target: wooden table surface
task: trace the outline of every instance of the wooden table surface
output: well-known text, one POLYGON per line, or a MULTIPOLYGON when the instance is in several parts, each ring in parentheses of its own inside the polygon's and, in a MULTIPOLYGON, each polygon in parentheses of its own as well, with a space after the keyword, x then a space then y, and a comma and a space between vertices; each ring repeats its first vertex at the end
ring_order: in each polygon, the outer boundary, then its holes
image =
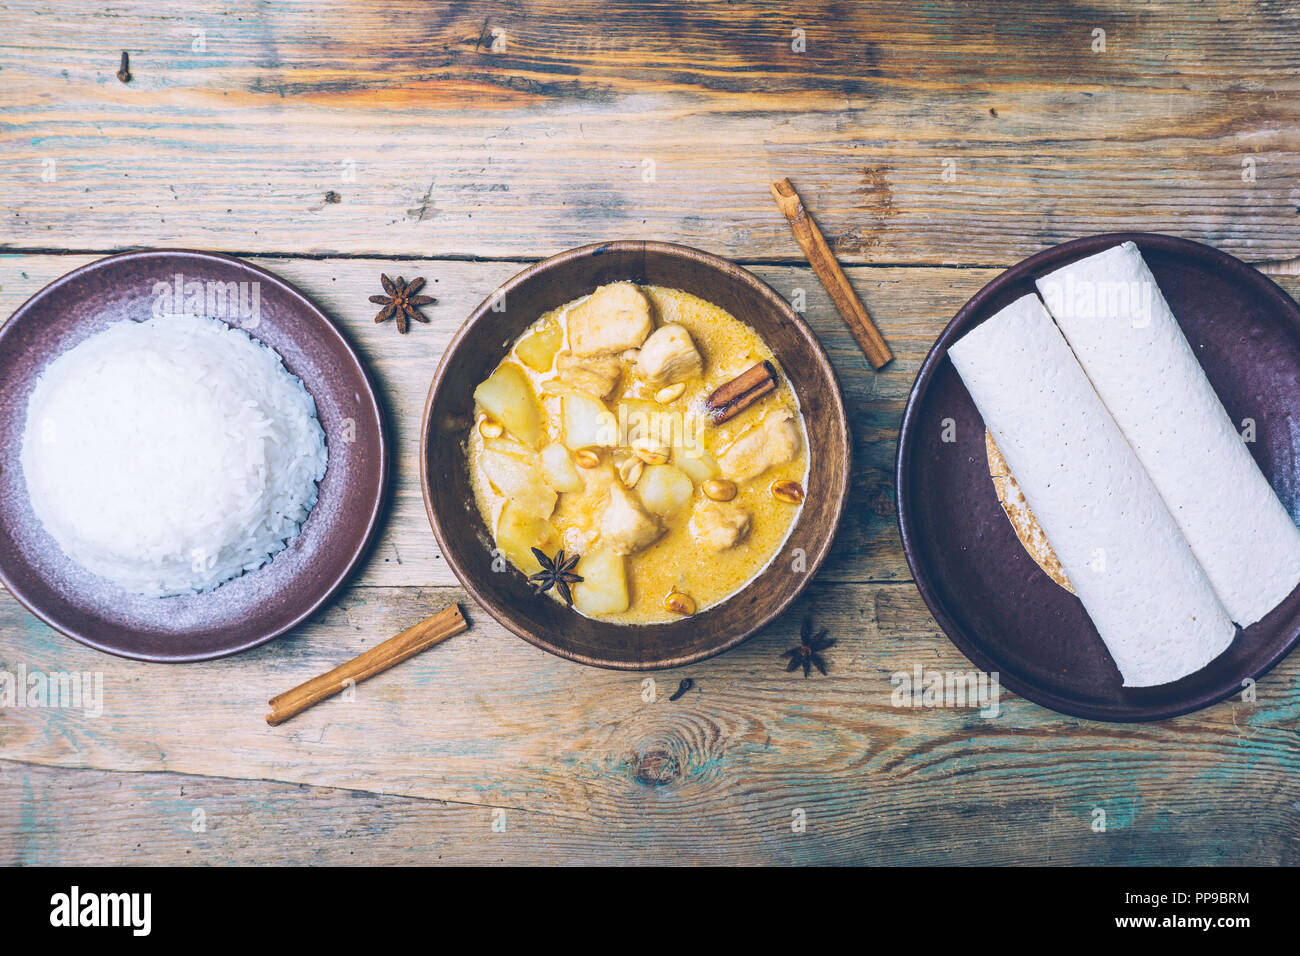
POLYGON ((0 0, 0 317, 62 273, 110 252, 152 246, 203 248, 242 255, 302 286, 344 330, 379 379, 396 452, 393 500, 374 553, 336 600, 297 631, 235 658, 187 666, 145 665, 96 653, 56 634, 0 591, 0 669, 102 672, 105 710, 0 709, 0 863, 857 862, 894 863, 1300 863, 1300 654, 1260 680, 1254 701, 1232 700, 1180 719, 1124 727, 1067 718, 1007 694, 995 720, 967 708, 896 709, 889 676, 915 667, 966 669, 911 584, 897 533, 892 472, 902 405, 928 346, 962 303, 1003 268, 1062 239, 1135 228, 1192 237, 1259 265, 1299 296, 1300 174, 1300 6, 1295 3, 934 3, 510 2, 103 3, 0 0), (576 245, 614 238, 655 238, 692 244, 746 264, 787 297, 806 296, 806 315, 833 359, 852 418, 855 462, 849 510, 829 561, 795 609, 735 651, 693 667, 650 675, 593 670, 554 658, 511 636, 467 600, 440 556, 419 499, 418 416, 439 356, 468 311, 524 264, 576 245), (339 663, 456 599, 473 622, 470 631, 275 729, 263 723, 266 698, 339 663), (805 263, 767 188, 784 175, 798 187, 898 357, 874 374, 805 263), (371 322, 380 271, 429 277, 432 322, 404 336, 371 322), (828 677, 785 674, 781 657, 807 613, 837 636, 828 677), (130 51, 130 83, 116 79, 121 50, 130 51), (675 703, 667 697, 686 675, 696 688, 675 703))

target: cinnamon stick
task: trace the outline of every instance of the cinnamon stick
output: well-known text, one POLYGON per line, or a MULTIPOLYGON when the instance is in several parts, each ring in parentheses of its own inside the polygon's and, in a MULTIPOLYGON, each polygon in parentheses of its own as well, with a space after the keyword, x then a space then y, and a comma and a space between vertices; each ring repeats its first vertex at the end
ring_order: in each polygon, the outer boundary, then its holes
POLYGON ((720 424, 730 419, 776 388, 776 370, 770 362, 764 361, 751 367, 713 392, 706 401, 706 408, 711 411, 714 424, 720 424))
POLYGON ((465 630, 468 626, 458 606, 454 604, 448 607, 342 665, 269 700, 272 709, 265 719, 271 726, 278 725, 323 700, 338 693, 350 684, 359 683, 465 630))
POLYGON ((863 351, 875 369, 879 369, 893 359, 893 354, 851 285, 815 222, 806 210, 787 177, 770 184, 771 193, 787 219, 794 234, 813 270, 830 296, 863 351))

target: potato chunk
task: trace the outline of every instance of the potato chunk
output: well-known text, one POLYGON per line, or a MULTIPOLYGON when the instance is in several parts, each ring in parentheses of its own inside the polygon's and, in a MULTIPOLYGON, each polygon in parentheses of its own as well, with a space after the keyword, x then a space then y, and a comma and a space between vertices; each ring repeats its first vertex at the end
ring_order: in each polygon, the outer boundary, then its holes
POLYGON ((691 479, 679 469, 668 464, 647 466, 636 487, 644 505, 650 512, 665 517, 669 517, 681 511, 689 504, 694 493, 694 485, 691 479))
POLYGON ((474 391, 475 402, 485 411, 504 426, 510 433, 535 448, 541 437, 540 413, 530 384, 520 367, 504 362, 491 376, 480 384, 474 391))
POLYGON ((505 441, 494 441, 486 445, 480 456, 480 464, 492 487, 501 495, 526 512, 547 518, 553 513, 558 497, 554 489, 547 484, 535 456, 519 445, 505 441))
POLYGON ((542 568, 531 550, 534 546, 549 555, 558 550, 560 538, 556 529, 549 520, 532 513, 512 502, 507 502, 503 507, 498 520, 495 539, 507 559, 526 574, 535 574, 542 568))
POLYGON ((612 392, 620 379, 622 367, 618 358, 611 356, 576 356, 570 353, 562 353, 555 359, 559 379, 598 398, 604 398, 612 392))
POLYGON ((680 325, 668 324, 661 327, 648 337, 640 350, 638 358, 638 368, 642 375, 654 385, 665 385, 699 376, 703 371, 703 361, 688 331, 680 325))
POLYGON ((629 597, 625 557, 605 550, 582 556, 574 571, 584 579, 572 587, 575 607, 582 613, 592 616, 625 612, 629 606, 629 597))
POLYGON ((600 400, 576 393, 568 393, 561 396, 564 444, 572 450, 596 447, 609 447, 618 443, 618 423, 616 418, 600 400))
POLYGON ((551 487, 560 492, 574 492, 581 491, 585 485, 574 464, 569 451, 563 445, 551 444, 543 448, 540 456, 542 469, 547 481, 551 487))
POLYGON ((537 372, 548 372, 563 342, 563 331, 557 322, 549 318, 536 323, 523 334, 515 348, 516 355, 525 364, 537 372))
POLYGON ((719 472, 717 463, 704 447, 703 440, 692 435, 690 440, 678 437, 672 448, 672 464, 685 473, 698 485, 717 476, 719 472))
POLYGON ((591 355, 620 352, 641 346, 653 329, 649 299, 631 282, 617 282, 600 287, 589 297, 568 311, 567 318, 570 347, 575 355, 591 355))
POLYGON ((772 467, 788 463, 794 459, 801 447, 802 439, 797 420, 789 409, 782 408, 768 414, 760 423, 734 440, 718 458, 718 463, 725 476, 739 483, 753 479, 772 467))
POLYGON ((705 500, 698 505, 693 513, 688 526, 692 538, 700 544, 716 552, 724 551, 740 542, 748 535, 751 525, 751 519, 748 511, 733 502, 724 503, 705 500))
POLYGON ((621 483, 615 482, 609 486, 606 498, 599 515, 598 524, 601 534, 601 542, 605 549, 616 555, 630 555, 647 546, 659 537, 661 529, 657 523, 643 508, 633 495, 621 483))

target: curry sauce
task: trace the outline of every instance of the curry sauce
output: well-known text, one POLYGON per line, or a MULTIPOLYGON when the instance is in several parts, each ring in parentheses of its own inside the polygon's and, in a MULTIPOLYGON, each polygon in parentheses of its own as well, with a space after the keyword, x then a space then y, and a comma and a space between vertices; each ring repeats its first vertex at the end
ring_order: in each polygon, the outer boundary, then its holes
POLYGON ((775 558, 797 517, 807 472, 807 435, 797 401, 775 356, 756 331, 718 306, 679 290, 623 282, 608 285, 543 315, 513 343, 510 353, 476 391, 476 420, 466 443, 476 502, 503 558, 529 576, 541 568, 531 549, 583 556, 574 570, 584 578, 571 589, 575 608, 588 616, 619 623, 662 623, 718 604, 739 591, 775 558), (721 424, 707 402, 718 389, 764 361, 775 373, 775 388, 721 424))

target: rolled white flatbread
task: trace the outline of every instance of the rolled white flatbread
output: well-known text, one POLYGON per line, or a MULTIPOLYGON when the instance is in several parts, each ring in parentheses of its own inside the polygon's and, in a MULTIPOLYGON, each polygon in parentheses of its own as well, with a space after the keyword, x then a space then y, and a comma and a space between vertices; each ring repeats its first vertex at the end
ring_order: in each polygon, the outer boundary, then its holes
POLYGON ((1272 610, 1300 583, 1300 532, 1259 469, 1221 403, 1135 244, 1127 242, 1057 270, 1038 281, 1039 290, 1095 389, 1146 470, 1231 618, 1245 628, 1272 610))
POLYGON ((1018 300, 966 334, 948 352, 1083 605, 1119 669, 1125 686, 1151 686, 1175 681, 1204 667, 1232 643, 1236 630, 1156 490, 1036 294, 1018 300))

